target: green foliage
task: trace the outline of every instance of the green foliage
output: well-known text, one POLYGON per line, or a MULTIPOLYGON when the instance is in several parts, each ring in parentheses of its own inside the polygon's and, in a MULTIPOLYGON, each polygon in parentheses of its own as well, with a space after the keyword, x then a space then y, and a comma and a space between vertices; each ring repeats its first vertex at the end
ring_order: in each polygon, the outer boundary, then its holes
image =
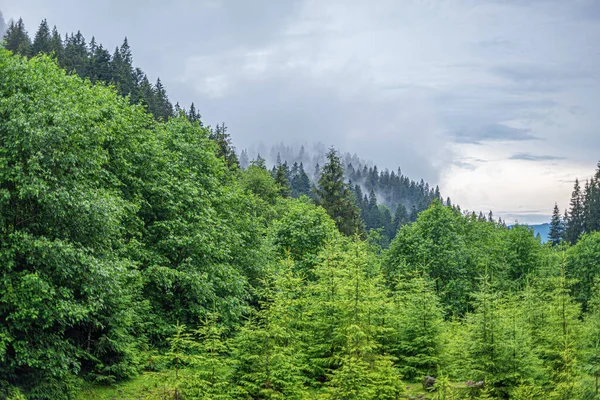
POLYGON ((395 332, 388 346, 392 349, 391 353, 397 358, 400 371, 405 378, 412 380, 421 378, 427 375, 432 375, 439 369, 442 342, 441 337, 443 333, 443 310, 430 279, 417 275, 399 278, 395 286, 394 299, 394 311, 392 317, 395 332))
POLYGON ((584 234, 579 240, 575 246, 570 247, 567 251, 567 255, 565 268, 567 277, 573 280, 572 288, 574 297, 583 304, 584 311, 587 307, 587 303, 591 300, 595 281, 600 275, 600 232, 595 232, 590 234, 584 234))
POLYGON ((310 271, 318 261, 318 255, 323 249, 327 241, 334 239, 339 234, 335 225, 323 208, 314 206, 305 196, 298 201, 289 200, 284 203, 286 210, 282 216, 271 225, 270 230, 271 239, 280 257, 284 257, 288 254, 295 263, 297 269, 306 273, 310 271))
POLYGON ((301 295, 301 280, 293 275, 292 264, 289 260, 280 264, 273 274, 263 280, 263 286, 259 291, 259 307, 241 329, 234 342, 233 356, 236 366, 234 381, 238 387, 238 397, 264 399, 290 398, 295 399, 301 398, 304 379, 302 375, 304 357, 299 346, 299 333, 297 323, 303 310, 301 295))
POLYGON ((106 166, 111 161, 110 143, 124 138, 126 133, 113 130, 120 117, 135 115, 136 109, 118 114, 125 103, 103 88, 93 88, 77 79, 68 77, 47 58, 34 59, 27 63, 0 50, 0 112, 3 116, 0 126, 1 151, 0 156, 0 235, 2 267, 0 314, 4 322, 1 329, 3 359, 1 375, 30 392, 30 397, 57 398, 68 395, 75 374, 111 380, 131 376, 136 370, 136 352, 140 304, 133 302, 140 292, 139 274, 131 262, 122 256, 126 245, 124 235, 136 209, 134 204, 120 197, 118 179, 106 166))
POLYGON ((340 232, 348 236, 363 232, 362 222, 360 219, 359 210, 354 201, 351 193, 348 187, 344 181, 344 174, 340 159, 335 150, 332 147, 326 155, 328 161, 322 168, 318 184, 319 186, 316 192, 317 196, 317 204, 322 206, 335 222, 340 232))
MULTIPOLYGON (((134 68, 127 40, 111 55, 92 39, 88 46, 80 33, 68 36, 64 44, 43 20, 33 45, 34 52, 55 53, 55 61, 44 55, 27 60, 0 49, 0 375, 0 398, 69 399, 79 390, 89 398, 138 396, 218 399, 253 398, 397 399, 405 394, 401 378, 413 382, 439 371, 432 398, 597 398, 600 366, 599 233, 593 233, 598 179, 594 177, 573 199, 582 207, 583 230, 575 245, 542 246, 527 226, 507 227, 482 214, 466 213, 439 201, 439 191, 372 168, 358 173, 370 195, 365 197, 359 184, 350 192, 338 154, 332 149, 320 174, 317 206, 306 195, 310 184, 302 164, 279 164, 272 178, 260 157, 241 171, 225 125, 205 129, 196 110, 173 109, 161 84, 151 85, 141 71, 134 68), (377 201, 383 187, 404 187, 418 198, 435 200, 427 210, 419 202, 398 206, 393 213, 377 201), (149 370, 129 385, 122 381, 136 377, 150 355, 149 370), (365 241, 358 207, 371 230, 365 241), (56 61, 78 75, 90 78, 85 81, 58 68, 56 61), (388 251, 384 249, 400 227, 388 251)), ((29 40, 21 20, 10 27, 6 43, 29 57, 29 40)), ((566 222, 574 229, 574 206, 566 222)))

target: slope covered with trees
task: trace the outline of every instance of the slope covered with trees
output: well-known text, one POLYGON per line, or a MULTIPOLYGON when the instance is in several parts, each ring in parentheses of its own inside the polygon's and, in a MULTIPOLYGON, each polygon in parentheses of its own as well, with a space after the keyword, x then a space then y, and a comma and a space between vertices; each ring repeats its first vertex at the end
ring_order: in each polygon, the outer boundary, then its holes
POLYGON ((156 118, 142 105, 120 95, 118 89, 68 73, 46 55, 25 58, 0 48, 0 386, 0 397, 11 399, 99 398, 103 390, 148 376, 160 376, 160 384, 146 390, 147 398, 206 399, 398 399, 414 395, 425 376, 426 398, 597 399, 600 364, 600 235, 592 226, 573 244, 542 245, 525 225, 512 227, 462 211, 437 197, 412 222, 402 225, 386 250, 377 231, 365 232, 355 196, 342 171, 342 158, 331 148, 321 169, 312 196, 292 197, 294 188, 281 164, 272 175, 260 157, 241 170, 219 144, 226 129, 208 129, 181 110, 168 119, 156 118))

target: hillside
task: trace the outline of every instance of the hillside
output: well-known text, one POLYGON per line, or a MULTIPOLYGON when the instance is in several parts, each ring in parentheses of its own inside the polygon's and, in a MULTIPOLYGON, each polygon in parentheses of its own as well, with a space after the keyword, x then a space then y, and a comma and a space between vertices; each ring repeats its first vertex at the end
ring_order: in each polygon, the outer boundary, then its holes
POLYGON ((122 95, 122 88, 65 70, 60 61, 45 54, 23 56, 0 48, 0 357, 0 398, 40 400, 84 398, 211 399, 339 399, 394 400, 411 396, 435 399, 594 399, 599 393, 600 358, 600 236, 595 205, 600 207, 600 166, 582 194, 577 189, 563 229, 561 217, 552 219, 556 243, 542 245, 527 226, 508 227, 490 217, 464 212, 422 181, 417 183, 399 173, 382 171, 328 149, 307 195, 293 196, 308 183, 292 165, 276 160, 273 170, 258 156, 247 165, 238 160, 225 127, 205 127, 195 112, 176 111, 160 117, 147 104, 122 95), (420 195, 431 202, 385 239, 382 231, 367 230, 370 217, 392 214, 387 206, 379 204, 376 193, 397 202, 395 214, 420 195), (359 206, 358 190, 348 179, 374 194, 359 206), (573 242, 562 232, 578 233, 573 242), (393 188, 409 188, 398 195, 393 188))

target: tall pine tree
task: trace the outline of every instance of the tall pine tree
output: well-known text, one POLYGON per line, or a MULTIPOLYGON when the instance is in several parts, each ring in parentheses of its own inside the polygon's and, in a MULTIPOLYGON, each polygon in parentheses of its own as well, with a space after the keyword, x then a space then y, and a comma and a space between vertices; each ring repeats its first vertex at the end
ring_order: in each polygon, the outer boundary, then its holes
POLYGON ((316 190, 317 200, 317 204, 322 205, 335 222, 340 232, 346 235, 352 235, 356 233, 362 233, 364 230, 358 208, 354 202, 352 195, 347 185, 344 181, 344 173, 339 156, 333 146, 326 155, 327 161, 320 172, 320 177, 318 181, 318 189, 316 190))

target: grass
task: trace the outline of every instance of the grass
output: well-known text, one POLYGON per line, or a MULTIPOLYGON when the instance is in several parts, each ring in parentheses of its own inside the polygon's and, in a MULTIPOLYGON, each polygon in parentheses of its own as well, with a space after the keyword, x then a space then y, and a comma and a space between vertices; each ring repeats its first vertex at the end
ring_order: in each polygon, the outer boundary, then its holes
MULTIPOLYGON (((146 372, 130 380, 114 385, 107 385, 89 384, 84 386, 76 398, 76 400, 161 400, 174 398, 174 388, 172 383, 175 381, 175 374, 174 370, 169 370, 158 372, 146 372)), ((186 370, 179 370, 180 377, 186 377, 186 370)))

